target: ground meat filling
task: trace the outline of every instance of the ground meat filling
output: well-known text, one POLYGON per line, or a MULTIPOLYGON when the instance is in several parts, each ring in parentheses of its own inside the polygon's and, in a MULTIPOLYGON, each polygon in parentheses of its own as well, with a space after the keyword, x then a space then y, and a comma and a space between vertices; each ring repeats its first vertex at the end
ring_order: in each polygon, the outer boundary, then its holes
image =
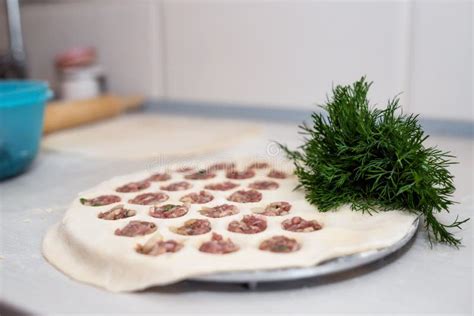
POLYGON ((216 254, 226 254, 238 251, 239 247, 233 243, 231 239, 229 238, 224 240, 222 236, 218 234, 214 233, 213 232, 211 240, 207 242, 205 242, 200 246, 199 251, 207 253, 216 254))
POLYGON ((122 193, 135 192, 143 190, 148 188, 149 186, 150 188, 150 182, 145 180, 146 181, 132 182, 131 182, 122 186, 117 188, 116 191, 122 193))
POLYGON ((184 205, 180 205, 166 204, 167 205, 159 206, 154 206, 150 209, 149 214, 152 217, 165 219, 176 218, 184 216, 188 211, 189 210, 188 206, 184 205))
POLYGON ((235 183, 228 181, 225 182, 209 184, 205 186, 205 189, 217 191, 224 191, 231 190, 239 186, 240 185, 235 183))
POLYGON ((99 213, 98 216, 99 219, 110 220, 116 220, 131 217, 135 215, 136 215, 136 211, 124 208, 124 205, 117 205, 108 211, 99 213))
POLYGON ((288 178, 287 177, 288 175, 284 172, 276 170, 271 170, 268 174, 267 176, 271 178, 282 179, 288 178))
POLYGON ((213 200, 215 198, 211 194, 205 191, 201 191, 198 193, 191 193, 181 197, 180 201, 184 203, 198 204, 202 204, 207 203, 213 200))
POLYGON ((275 202, 271 203, 265 207, 264 211, 260 213, 260 214, 268 216, 283 216, 288 214, 291 208, 291 204, 287 202, 282 201, 280 202, 275 202))
POLYGON ((267 223, 265 219, 252 215, 245 215, 241 221, 234 221, 230 222, 228 226, 228 230, 232 232, 246 234, 253 234, 258 233, 264 231, 267 227, 267 223))
POLYGON ((190 174, 184 176, 185 179, 192 180, 205 180, 213 178, 217 175, 216 174, 210 171, 204 170, 204 169, 197 172, 190 174))
POLYGON ((226 173, 226 177, 230 179, 246 179, 251 178, 255 176, 255 172, 253 170, 249 169, 241 171, 235 170, 231 170, 226 173))
POLYGON ((223 162, 221 163, 217 163, 210 166, 209 166, 208 170, 211 171, 229 170, 233 169, 235 166, 235 164, 233 163, 227 163, 223 162))
POLYGON ((265 169, 270 167, 268 163, 264 162, 257 162, 253 163, 246 168, 250 169, 265 169))
POLYGON ((237 214, 239 211, 237 207, 233 205, 227 204, 223 204, 213 207, 204 207, 199 211, 202 215, 213 218, 220 218, 237 214))
POLYGON ((303 219, 303 218, 297 216, 286 220, 281 223, 282 228, 285 230, 296 232, 311 232, 316 231, 321 229, 322 227, 316 220, 312 220, 308 221, 303 219))
POLYGON ((115 231, 115 235, 120 236, 133 237, 146 235, 154 232, 157 230, 157 226, 154 223, 145 221, 130 221, 126 226, 120 229, 116 229, 115 231))
POLYGON ((81 204, 85 205, 86 206, 101 206, 108 205, 114 203, 120 202, 121 200, 122 199, 118 196, 114 195, 102 195, 91 199, 81 198, 80 200, 81 204))
POLYGON ((137 196, 130 200, 129 199, 129 203, 133 204, 142 205, 151 205, 160 203, 166 201, 170 197, 166 194, 161 192, 156 192, 158 193, 147 193, 141 194, 137 196))
POLYGON ((195 235, 199 235, 207 233, 211 231, 211 226, 210 222, 206 219, 192 219, 187 221, 186 221, 183 226, 178 227, 174 229, 174 232, 181 235, 191 236, 195 235))
POLYGON ((183 244, 178 242, 174 240, 170 240, 162 241, 161 240, 154 243, 151 245, 137 245, 136 251, 139 253, 152 256, 157 256, 166 253, 174 253, 182 249, 183 248, 183 244))
POLYGON ((156 182, 165 181, 166 181, 172 178, 171 177, 168 173, 155 173, 146 180, 156 182))
POLYGON ((181 182, 176 182, 163 186, 160 187, 161 190, 172 191, 178 191, 187 190, 191 188, 192 186, 192 184, 188 182, 184 181, 179 181, 181 182))
POLYGON ((260 244, 259 249, 261 250, 273 252, 278 253, 287 253, 294 252, 300 249, 301 247, 295 239, 284 237, 286 236, 275 236, 271 238, 266 240, 265 240, 260 244))
POLYGON ((275 190, 279 188, 279 184, 277 182, 273 181, 256 181, 250 184, 249 183, 249 188, 259 190, 275 190))
POLYGON ((240 190, 233 193, 227 198, 229 201, 241 203, 248 203, 259 202, 262 198, 262 194, 259 192, 255 190, 240 190))

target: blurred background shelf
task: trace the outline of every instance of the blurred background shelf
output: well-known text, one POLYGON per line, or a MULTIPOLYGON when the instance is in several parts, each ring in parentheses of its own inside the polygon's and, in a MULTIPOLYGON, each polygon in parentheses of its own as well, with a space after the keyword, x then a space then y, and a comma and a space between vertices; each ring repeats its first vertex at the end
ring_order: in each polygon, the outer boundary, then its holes
MULTIPOLYGON (((332 83, 349 83, 364 75, 375 82, 373 103, 385 104, 388 98, 403 91, 402 100, 405 111, 419 113, 428 118, 473 121, 472 85, 472 24, 473 6, 470 0, 342 1, 250 1, 228 0, 223 1, 201 0, 65 0, 61 1, 24 1, 21 8, 23 29, 29 69, 32 77, 49 80, 53 87, 57 86, 52 60, 57 52, 78 45, 96 46, 102 64, 107 73, 110 89, 119 95, 140 94, 155 100, 162 98, 177 101, 248 105, 274 108, 313 109, 315 102, 322 102, 332 83)), ((0 36, 0 53, 8 45, 5 36, 0 36)), ((0 21, 5 20, 0 12, 0 21)), ((6 27, 0 22, 0 29, 6 27)))

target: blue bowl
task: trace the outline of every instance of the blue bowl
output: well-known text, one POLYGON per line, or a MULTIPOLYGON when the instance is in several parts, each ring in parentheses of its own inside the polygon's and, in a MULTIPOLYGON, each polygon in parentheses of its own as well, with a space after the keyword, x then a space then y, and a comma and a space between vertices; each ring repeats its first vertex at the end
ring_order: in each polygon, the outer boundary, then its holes
POLYGON ((0 81, 0 180, 13 176, 25 170, 33 161, 38 151, 43 127, 43 116, 45 103, 52 95, 47 83, 39 81, 10 80, 0 81))

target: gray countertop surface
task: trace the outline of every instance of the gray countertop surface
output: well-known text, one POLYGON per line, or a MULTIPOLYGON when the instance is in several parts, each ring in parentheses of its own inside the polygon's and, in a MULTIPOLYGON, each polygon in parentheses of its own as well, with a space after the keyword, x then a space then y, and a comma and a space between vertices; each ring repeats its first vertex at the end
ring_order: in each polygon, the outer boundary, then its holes
MULTIPOLYGON (((0 291, 2 305, 16 310, 42 314, 156 313, 165 315, 176 314, 262 314, 363 313, 401 313, 472 314, 473 257, 472 252, 472 220, 456 235, 463 239, 463 246, 459 249, 442 245, 430 246, 422 228, 413 241, 402 253, 396 256, 356 270, 322 278, 274 284, 262 284, 253 291, 239 285, 220 285, 186 281, 166 287, 159 287, 136 293, 115 294, 71 280, 46 262, 40 252, 42 239, 48 227, 61 220, 65 210, 77 193, 113 176, 146 168, 152 161, 102 160, 43 150, 29 171, 21 176, 0 183, 0 291)), ((459 203, 454 206, 450 214, 441 214, 440 219, 450 222, 458 213, 461 218, 471 217, 474 209, 473 188, 473 139, 437 135, 430 138, 429 142, 455 154, 460 163, 452 166, 457 189, 455 198, 459 203)), ((243 156, 276 154, 276 147, 268 140, 276 140, 295 146, 298 142, 296 124, 259 122, 263 132, 255 138, 245 140, 233 148, 205 157, 228 158, 243 156)))

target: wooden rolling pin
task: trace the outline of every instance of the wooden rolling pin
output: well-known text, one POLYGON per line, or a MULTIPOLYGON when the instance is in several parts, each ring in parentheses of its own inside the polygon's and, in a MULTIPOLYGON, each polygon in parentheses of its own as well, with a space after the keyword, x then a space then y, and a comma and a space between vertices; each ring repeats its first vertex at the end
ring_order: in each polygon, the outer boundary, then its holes
POLYGON ((121 97, 110 95, 105 95, 96 98, 76 101, 62 101, 52 102, 47 105, 45 109, 44 126, 43 131, 45 134, 64 129, 85 124, 96 121, 112 117, 126 111, 138 108, 143 104, 144 97, 121 97))

